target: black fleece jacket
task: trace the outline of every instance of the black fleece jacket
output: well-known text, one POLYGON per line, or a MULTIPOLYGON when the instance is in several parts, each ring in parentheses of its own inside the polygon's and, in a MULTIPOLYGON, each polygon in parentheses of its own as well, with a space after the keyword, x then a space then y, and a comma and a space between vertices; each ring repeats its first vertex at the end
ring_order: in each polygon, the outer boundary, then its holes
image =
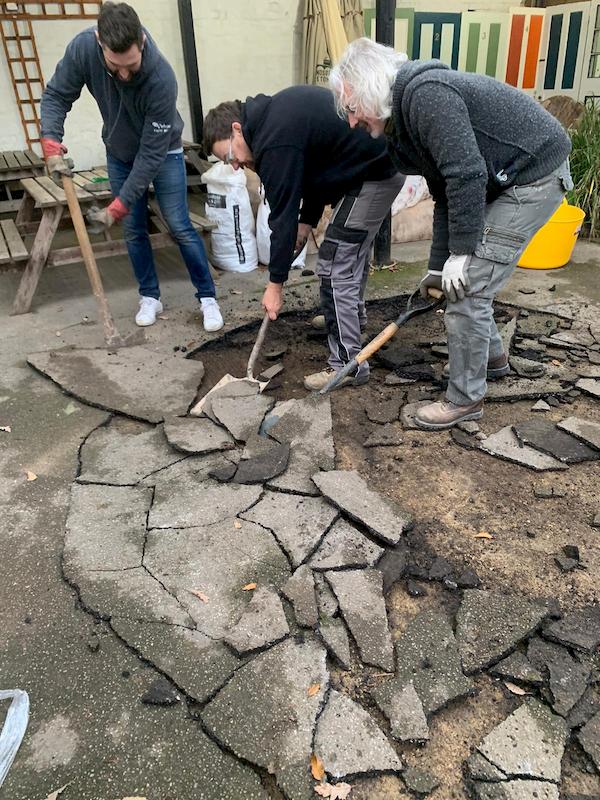
POLYGON ((312 86, 293 86, 272 96, 259 95, 246 100, 242 107, 242 130, 244 138, 253 154, 255 169, 263 184, 270 209, 269 225, 272 231, 269 271, 271 282, 284 283, 287 279, 296 240, 298 220, 316 227, 325 205, 336 203, 350 190, 361 186, 362 182, 381 180, 392 176, 396 171, 386 151, 385 141, 373 139, 363 131, 353 130, 336 113, 332 93, 323 88, 312 86))
POLYGON ((511 186, 530 183, 545 177, 567 159, 571 148, 570 139, 558 121, 522 91, 486 76, 454 71, 439 61, 408 61, 398 71, 393 91, 392 117, 385 129, 390 153, 397 169, 407 174, 419 174, 426 178, 435 203, 433 239, 429 267, 435 270, 441 269, 449 254, 471 254, 483 234, 485 206, 511 186))

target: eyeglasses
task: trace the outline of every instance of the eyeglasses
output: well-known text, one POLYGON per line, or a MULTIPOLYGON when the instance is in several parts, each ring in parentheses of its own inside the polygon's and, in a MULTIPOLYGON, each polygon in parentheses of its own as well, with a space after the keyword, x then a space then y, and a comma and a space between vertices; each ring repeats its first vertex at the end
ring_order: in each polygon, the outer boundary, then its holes
POLYGON ((230 165, 231 163, 234 159, 234 157, 232 149, 232 134, 229 139, 229 142, 228 151, 226 155, 223 160, 223 161, 226 165, 230 165))

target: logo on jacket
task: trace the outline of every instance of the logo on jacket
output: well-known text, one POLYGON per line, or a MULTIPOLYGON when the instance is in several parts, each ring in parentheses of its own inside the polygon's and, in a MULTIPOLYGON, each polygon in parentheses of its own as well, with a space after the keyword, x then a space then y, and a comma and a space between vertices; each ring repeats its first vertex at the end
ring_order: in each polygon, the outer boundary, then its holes
POLYGON ((170 129, 172 125, 164 123, 156 122, 151 123, 155 133, 162 134, 167 133, 170 129))
POLYGON ((497 180, 501 182, 506 182, 509 180, 508 176, 502 168, 496 175, 497 180))

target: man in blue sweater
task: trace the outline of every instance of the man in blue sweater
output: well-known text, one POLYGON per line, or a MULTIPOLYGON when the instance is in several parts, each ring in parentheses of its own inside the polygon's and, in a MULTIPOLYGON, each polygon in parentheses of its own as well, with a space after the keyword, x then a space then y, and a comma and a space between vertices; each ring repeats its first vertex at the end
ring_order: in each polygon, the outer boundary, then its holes
POLYGON ((135 322, 141 326, 151 325, 162 310, 159 285, 148 233, 147 216, 148 186, 152 183, 163 215, 182 255, 202 308, 205 331, 215 331, 224 326, 203 243, 190 220, 187 203, 187 187, 181 135, 183 122, 176 108, 177 85, 174 73, 141 23, 134 9, 126 3, 105 2, 101 8, 97 29, 91 28, 80 33, 69 44, 42 96, 41 109, 42 147, 49 171, 54 178, 70 174, 70 165, 64 156, 68 149, 62 144, 65 118, 85 85, 96 100, 103 118, 102 136, 107 152, 107 164, 114 200, 106 209, 89 211, 88 218, 96 227, 110 228, 114 223, 123 220, 125 239, 141 296, 135 322))

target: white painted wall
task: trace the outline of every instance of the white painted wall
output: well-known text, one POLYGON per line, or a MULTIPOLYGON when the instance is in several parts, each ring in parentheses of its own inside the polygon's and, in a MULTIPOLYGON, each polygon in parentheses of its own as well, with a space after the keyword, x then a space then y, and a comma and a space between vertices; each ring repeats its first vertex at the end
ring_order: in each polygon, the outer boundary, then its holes
MULTIPOLYGON (((193 0, 193 7, 200 79, 204 113, 219 102, 262 92, 272 93, 292 84, 297 77, 301 31, 300 9, 305 0, 193 0)), ((176 73, 179 85, 179 109, 185 124, 184 137, 192 138, 177 6, 177 0, 129 0, 176 73)), ((78 169, 83 169, 105 163, 104 149, 100 138, 101 122, 97 107, 86 89, 69 114, 65 128, 65 141, 78 169)), ((80 31, 94 23, 89 20, 35 22, 34 27, 44 78, 49 80, 69 41, 80 31)), ((4 55, 0 47, 0 106, 3 110, 3 123, 0 129, 0 150, 21 149, 26 145, 4 55)))

